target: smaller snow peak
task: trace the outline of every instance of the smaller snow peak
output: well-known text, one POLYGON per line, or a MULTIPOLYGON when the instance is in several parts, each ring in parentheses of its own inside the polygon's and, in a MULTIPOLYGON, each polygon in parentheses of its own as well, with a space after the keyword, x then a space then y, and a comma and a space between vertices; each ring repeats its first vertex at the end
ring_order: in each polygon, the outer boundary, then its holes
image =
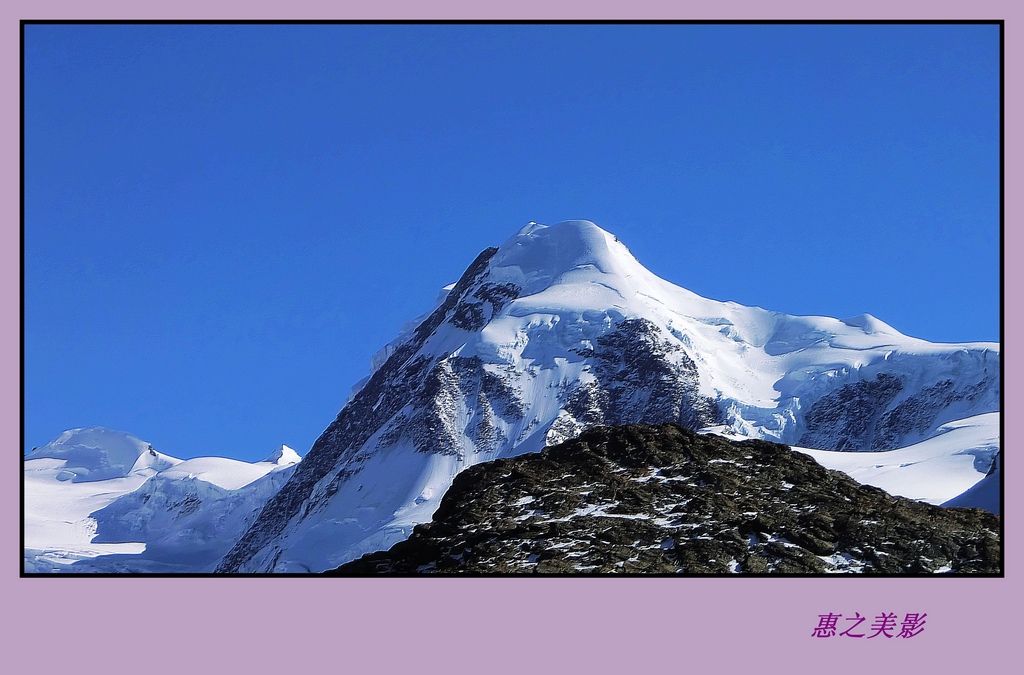
POLYGON ((172 467, 181 462, 176 458, 165 455, 157 451, 150 444, 145 452, 141 453, 132 468, 131 473, 139 472, 144 473, 148 470, 159 472, 172 467))
POLYGON ((897 331, 884 322, 869 314, 864 313, 853 317, 846 318, 841 320, 845 325, 856 328, 860 328, 866 333, 870 334, 879 333, 897 333, 897 331))
POLYGON ((286 466, 298 463, 301 459, 297 452, 288 446, 282 444, 279 448, 272 453, 262 462, 274 464, 280 466, 286 466))
POLYGON ((139 439, 125 432, 113 430, 102 426, 91 426, 87 427, 69 429, 63 432, 53 441, 42 448, 36 448, 37 451, 47 448, 54 450, 60 447, 71 447, 81 444, 95 444, 107 441, 122 442, 128 440, 134 443, 142 443, 139 439))
POLYGON ((97 426, 65 430, 53 441, 44 446, 34 449, 26 459, 48 458, 64 460, 66 475, 74 482, 93 481, 125 476, 129 474, 142 455, 148 456, 149 444, 128 433, 97 426))

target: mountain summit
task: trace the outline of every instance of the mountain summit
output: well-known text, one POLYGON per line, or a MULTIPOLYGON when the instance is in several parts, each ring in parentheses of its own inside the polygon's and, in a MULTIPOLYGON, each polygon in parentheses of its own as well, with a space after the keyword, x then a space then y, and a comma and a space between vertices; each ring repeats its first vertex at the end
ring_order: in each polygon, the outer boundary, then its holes
MULTIPOLYGON (((704 298, 661 279, 646 270, 617 238, 588 221, 573 219, 549 227, 532 222, 499 247, 483 250, 430 313, 406 330, 374 359, 373 370, 248 530, 218 565, 221 572, 320 572, 407 539, 415 525, 429 521, 455 476, 467 467, 493 459, 540 451, 598 425, 669 422, 735 437, 762 439, 819 450, 874 452, 910 447, 937 438, 955 422, 999 411, 1000 348, 994 343, 936 344, 908 337, 868 314, 852 318, 800 317, 704 298)), ((953 448, 981 479, 994 465, 997 448, 953 448)))

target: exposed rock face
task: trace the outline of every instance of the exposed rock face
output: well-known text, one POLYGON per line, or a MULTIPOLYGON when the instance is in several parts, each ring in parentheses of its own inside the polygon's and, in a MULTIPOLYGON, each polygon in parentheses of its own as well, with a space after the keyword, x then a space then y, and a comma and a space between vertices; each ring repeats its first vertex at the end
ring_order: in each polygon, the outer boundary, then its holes
POLYGON ((995 369, 990 373, 986 373, 976 381, 959 387, 950 379, 944 379, 913 394, 888 410, 879 418, 870 446, 871 450, 880 451, 897 447, 902 439, 913 434, 921 436, 934 427, 943 412, 958 404, 966 404, 971 405, 983 397, 997 395, 1000 388, 995 369))
POLYGON ((547 440, 554 442, 574 437, 586 429, 599 425, 675 422, 694 429, 721 423, 724 418, 715 400, 699 394, 700 379, 696 365, 680 346, 667 339, 652 322, 644 319, 627 319, 618 324, 614 329, 596 339, 596 347, 577 351, 590 360, 592 380, 578 385, 569 396, 563 413, 552 427, 547 440))
POLYGON ((976 380, 958 383, 946 377, 933 384, 909 389, 904 379, 899 376, 883 372, 874 378, 846 384, 815 400, 804 416, 805 431, 795 444, 806 447, 847 451, 884 451, 898 447, 909 439, 917 440, 943 423, 955 418, 958 410, 973 409, 980 400, 987 398, 991 407, 999 395, 998 365, 978 373, 976 380))
POLYGON ((695 434, 673 424, 595 428, 572 440, 538 453, 476 465, 457 476, 430 523, 417 526, 411 538, 384 552, 369 554, 332 572, 349 575, 406 574, 630 573, 681 574, 820 574, 838 572, 889 574, 1001 574, 1000 525, 997 517, 978 509, 946 509, 891 496, 878 489, 859 484, 782 445, 756 440, 738 442, 695 434))
POLYGON ((599 338, 593 354, 594 360, 595 389, 602 392, 607 401, 601 423, 615 425, 643 419, 654 421, 674 421, 691 428, 709 426, 724 421, 714 399, 699 395, 699 375, 693 360, 676 344, 662 336, 652 322, 642 319, 630 319, 620 323, 617 329, 599 338), (679 356, 675 360, 667 358, 670 354, 679 356))
POLYGON ((875 439, 874 430, 879 416, 903 388, 903 382, 897 377, 882 372, 876 379, 848 384, 836 391, 820 398, 805 415, 805 422, 808 430, 799 440, 800 445, 815 448, 825 448, 843 451, 859 451, 875 439))
POLYGON ((470 297, 458 303, 451 320, 452 324, 469 332, 478 331, 511 300, 516 298, 522 289, 513 283, 484 283, 472 293, 470 297))

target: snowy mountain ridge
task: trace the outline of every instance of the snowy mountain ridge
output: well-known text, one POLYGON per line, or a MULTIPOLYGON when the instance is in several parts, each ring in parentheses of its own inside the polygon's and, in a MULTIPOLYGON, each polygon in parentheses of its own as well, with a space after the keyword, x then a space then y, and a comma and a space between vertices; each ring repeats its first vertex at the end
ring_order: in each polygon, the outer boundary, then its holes
MULTIPOLYGON (((818 450, 863 453, 907 448, 937 436, 945 425, 976 418, 990 431, 1000 404, 1000 355, 997 343, 937 344, 906 336, 868 314, 850 318, 800 317, 704 298, 654 276, 613 236, 588 221, 566 221, 550 227, 532 223, 497 248, 483 251, 428 315, 406 329, 374 359, 373 368, 282 489, 271 497, 258 518, 216 568, 223 572, 317 572, 404 540, 416 524, 428 521, 457 472, 490 459, 535 452, 599 425, 672 422, 738 437, 765 439, 818 450)), ((977 483, 995 463, 995 452, 969 469, 977 483)))
POLYGON ((25 528, 25 572, 208 572, 253 521, 267 500, 283 485, 301 458, 290 448, 282 445, 262 462, 250 463, 222 457, 201 457, 182 461, 154 450, 152 445, 127 433, 96 426, 65 431, 49 444, 32 450, 24 460, 25 528))

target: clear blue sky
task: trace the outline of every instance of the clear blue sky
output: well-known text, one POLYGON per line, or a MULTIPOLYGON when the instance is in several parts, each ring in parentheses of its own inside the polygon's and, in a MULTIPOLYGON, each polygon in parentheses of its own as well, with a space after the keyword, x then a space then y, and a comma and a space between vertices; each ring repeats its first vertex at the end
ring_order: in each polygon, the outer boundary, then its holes
POLYGON ((868 311, 907 334, 936 341, 999 340, 999 31, 995 25, 451 26, 415 25, 28 25, 25 30, 25 448, 45 444, 66 428, 98 424, 131 432, 174 456, 223 455, 258 461, 283 442, 305 454, 368 370, 370 357, 409 320, 429 309, 440 287, 457 279, 479 250, 502 242, 526 223, 585 218, 616 234, 652 272, 702 295, 792 313, 845 317, 868 311))

